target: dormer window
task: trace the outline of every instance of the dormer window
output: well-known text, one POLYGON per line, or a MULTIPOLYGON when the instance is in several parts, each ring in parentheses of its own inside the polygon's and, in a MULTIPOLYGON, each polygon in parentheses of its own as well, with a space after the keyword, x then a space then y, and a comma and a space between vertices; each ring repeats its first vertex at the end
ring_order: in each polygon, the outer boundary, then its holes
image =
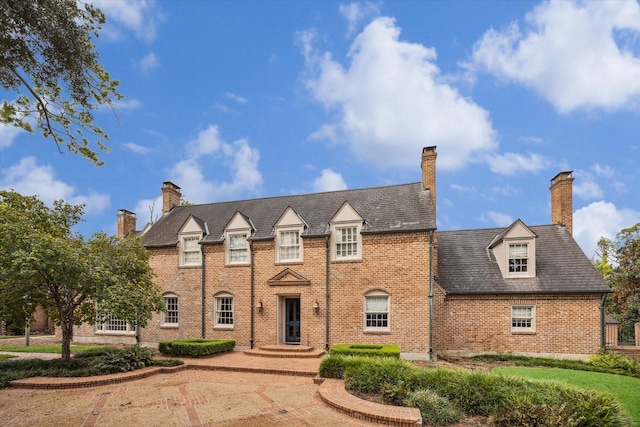
POLYGON ((362 250, 361 231, 364 220, 354 208, 347 202, 345 202, 330 222, 332 231, 332 236, 331 241, 332 246, 331 255, 333 260, 339 261, 362 260, 362 250))
POLYGON ((303 234, 306 224, 302 218, 295 212, 293 208, 288 207, 274 225, 275 233, 275 245, 276 263, 299 263, 303 261, 303 234))
POLYGON ((229 234, 229 263, 233 264, 244 263, 248 263, 248 242, 246 233, 239 234, 229 234))
POLYGON ((528 244, 517 243, 519 244, 510 244, 508 252, 509 260, 508 258, 509 272, 512 273, 526 273, 528 270, 528 244))
POLYGON ((250 262, 250 254, 249 239, 254 228, 249 218, 239 212, 237 212, 225 228, 225 256, 227 265, 248 265, 250 262))
POLYGON ((205 222, 193 216, 189 216, 181 228, 179 234, 179 265, 182 267, 202 266, 202 255, 200 242, 206 233, 207 228, 205 222))

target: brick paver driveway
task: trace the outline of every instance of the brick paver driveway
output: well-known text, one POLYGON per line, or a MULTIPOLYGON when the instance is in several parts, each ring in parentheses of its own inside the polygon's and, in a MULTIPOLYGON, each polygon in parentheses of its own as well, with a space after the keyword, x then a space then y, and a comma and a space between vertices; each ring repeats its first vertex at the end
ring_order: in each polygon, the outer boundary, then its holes
POLYGON ((318 386, 308 377, 238 372, 185 370, 169 374, 162 374, 139 380, 106 386, 66 390, 44 390, 0 389, 0 425, 9 426, 165 426, 371 426, 375 424, 363 422, 339 413, 325 405, 317 395, 318 386))

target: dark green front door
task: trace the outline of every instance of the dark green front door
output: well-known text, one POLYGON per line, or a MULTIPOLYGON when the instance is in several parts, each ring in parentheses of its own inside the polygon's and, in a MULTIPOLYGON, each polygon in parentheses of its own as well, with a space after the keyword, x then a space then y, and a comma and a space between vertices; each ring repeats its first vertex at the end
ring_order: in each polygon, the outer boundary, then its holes
POLYGON ((285 315, 286 319, 285 324, 285 343, 292 344, 300 344, 300 332, 301 328, 300 321, 300 298, 285 298, 285 315))

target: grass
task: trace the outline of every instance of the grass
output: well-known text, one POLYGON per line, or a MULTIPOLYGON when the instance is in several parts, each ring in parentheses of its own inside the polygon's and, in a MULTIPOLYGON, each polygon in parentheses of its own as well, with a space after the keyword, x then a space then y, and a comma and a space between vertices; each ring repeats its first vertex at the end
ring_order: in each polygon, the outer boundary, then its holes
POLYGON ((640 427, 640 379, 624 376, 595 372, 581 371, 557 368, 506 367, 493 368, 493 372, 503 375, 513 375, 526 378, 553 381, 578 387, 584 389, 593 390, 610 393, 616 396, 631 415, 635 426, 640 427))
MULTIPOLYGON (((28 346, 20 345, 4 346, 0 346, 0 351, 13 352, 45 353, 62 353, 62 346, 59 344, 46 344, 44 345, 32 345, 28 346)), ((71 351, 74 352, 81 351, 89 349, 98 347, 99 346, 79 345, 71 345, 71 351)))
POLYGON ((0 361, 13 358, 16 357, 11 355, 6 355, 0 354, 0 361))

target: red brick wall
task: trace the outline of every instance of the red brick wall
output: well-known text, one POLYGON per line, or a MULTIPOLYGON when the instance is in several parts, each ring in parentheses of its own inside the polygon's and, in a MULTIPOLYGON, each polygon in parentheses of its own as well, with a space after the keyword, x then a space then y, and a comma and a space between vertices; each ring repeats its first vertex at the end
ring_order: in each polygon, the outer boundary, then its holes
POLYGON ((450 296, 444 299, 441 293, 438 298, 439 302, 434 314, 434 344, 439 351, 450 350, 538 353, 581 354, 593 354, 599 349, 601 337, 600 330, 600 295, 577 295, 560 297, 552 295, 512 296, 450 296), (511 333, 511 309, 513 305, 535 305, 535 333, 511 333))

